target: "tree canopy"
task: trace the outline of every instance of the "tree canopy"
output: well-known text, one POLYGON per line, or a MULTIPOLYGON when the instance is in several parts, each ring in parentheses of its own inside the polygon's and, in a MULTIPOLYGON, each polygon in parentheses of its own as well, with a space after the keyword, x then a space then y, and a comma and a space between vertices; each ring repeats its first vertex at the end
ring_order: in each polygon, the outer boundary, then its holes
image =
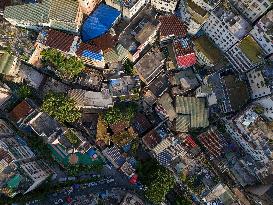
POLYGON ((17 91, 17 94, 20 99, 24 99, 30 97, 32 95, 32 91, 31 88, 26 85, 22 85, 17 91))
POLYGON ((81 114, 78 108, 76 108, 76 104, 75 101, 64 94, 60 93, 53 93, 51 92, 46 96, 42 106, 42 111, 47 113, 58 121, 62 123, 66 122, 70 123, 74 122, 80 118, 81 114))
POLYGON ((42 57, 42 61, 46 64, 50 65, 54 67, 54 69, 60 73, 60 77, 70 79, 77 75, 85 68, 84 64, 81 60, 74 56, 71 56, 65 55, 55 49, 49 48, 50 49, 46 49, 41 52, 42 57))
POLYGON ((140 180, 146 187, 146 189, 145 194, 148 199, 155 204, 159 204, 164 200, 165 196, 173 187, 175 183, 175 180, 171 172, 164 167, 158 164, 156 160, 152 159, 151 159, 141 163, 140 163, 137 170, 140 178, 140 180))

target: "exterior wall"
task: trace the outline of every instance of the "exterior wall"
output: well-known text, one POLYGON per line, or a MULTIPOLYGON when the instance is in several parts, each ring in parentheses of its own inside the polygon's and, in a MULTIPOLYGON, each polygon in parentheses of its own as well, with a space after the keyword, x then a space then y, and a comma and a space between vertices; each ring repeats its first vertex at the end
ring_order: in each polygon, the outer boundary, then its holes
POLYGON ((157 10, 165 12, 174 13, 176 6, 178 2, 177 0, 169 0, 171 1, 163 0, 151 0, 151 5, 157 10))
POLYGON ((249 144, 239 131, 237 131, 237 128, 231 126, 231 125, 229 124, 233 122, 228 122, 225 124, 226 128, 227 132, 228 132, 232 139, 238 143, 246 153, 248 153, 254 160, 264 162, 264 163, 268 162, 268 158, 266 157, 262 151, 256 150, 252 147, 249 144))
POLYGON ((231 0, 232 4, 250 21, 253 23, 255 21, 261 16, 270 8, 271 4, 269 0, 231 0))
POLYGON ((235 45, 225 53, 228 60, 236 71, 239 72, 245 72, 255 67, 256 65, 251 62, 241 50, 238 46, 238 44, 235 45))
POLYGON ((212 13, 205 24, 204 23, 203 29, 207 34, 215 43, 221 50, 226 51, 239 41, 229 30, 228 27, 228 25, 220 20, 213 14, 212 13))
POLYGON ((272 34, 270 37, 270 33, 269 30, 272 25, 273 17, 273 10, 272 10, 258 22, 256 24, 252 30, 250 32, 251 35, 261 47, 267 55, 269 55, 273 53, 273 45, 272 41, 273 39, 272 34))

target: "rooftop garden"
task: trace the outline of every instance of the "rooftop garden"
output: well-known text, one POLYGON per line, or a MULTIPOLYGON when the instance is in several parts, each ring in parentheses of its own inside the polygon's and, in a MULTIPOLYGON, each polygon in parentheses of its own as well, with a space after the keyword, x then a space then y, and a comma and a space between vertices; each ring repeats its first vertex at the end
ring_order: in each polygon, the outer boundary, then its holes
POLYGON ((58 121, 62 123, 68 122, 69 123, 75 122, 77 120, 81 117, 81 113, 79 109, 75 107, 77 106, 76 105, 75 101, 64 94, 60 93, 56 93, 50 92, 52 93, 47 94, 41 108, 43 112, 45 112, 58 121))
POLYGON ((78 75, 85 67, 83 62, 76 57, 74 56, 67 56, 60 52, 55 49, 49 48, 50 49, 46 49, 41 52, 42 58, 42 62, 47 65, 53 66, 56 70, 62 79, 63 78, 70 79, 78 75))
POLYGON ((260 47, 252 37, 248 35, 247 37, 246 37, 240 42, 239 47, 246 56, 254 63, 258 63, 262 61, 262 49, 260 47))
POLYGON ((224 60, 224 58, 220 51, 213 43, 210 39, 205 36, 202 36, 194 40, 194 44, 196 49, 205 54, 208 59, 214 63, 216 63, 224 60))
POLYGON ((76 133, 71 129, 69 129, 65 134, 65 136, 72 145, 77 146, 81 143, 81 142, 78 137, 76 133))
POLYGON ((191 0, 187 0, 187 3, 190 8, 203 17, 208 13, 202 8, 191 0))

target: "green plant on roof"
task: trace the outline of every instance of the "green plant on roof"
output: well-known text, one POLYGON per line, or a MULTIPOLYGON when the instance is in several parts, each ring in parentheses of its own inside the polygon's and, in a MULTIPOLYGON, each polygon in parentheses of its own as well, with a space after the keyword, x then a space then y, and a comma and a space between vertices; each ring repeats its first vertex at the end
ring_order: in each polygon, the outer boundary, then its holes
POLYGON ((104 119, 108 125, 114 124, 122 121, 126 121, 130 122, 133 118, 135 115, 137 111, 137 104, 132 102, 130 103, 121 103, 117 104, 112 108, 108 109, 104 116, 104 119))
POLYGON ((74 122, 80 118, 81 117, 81 113, 79 109, 75 107, 77 106, 76 105, 75 101, 64 94, 60 93, 56 93, 50 92, 45 98, 45 99, 42 105, 42 111, 47 113, 58 121, 62 123, 66 122, 70 123, 74 122))
POLYGON ((129 60, 127 59, 123 64, 124 70, 126 75, 131 75, 131 76, 135 74, 134 71, 133 63, 129 60))
POLYGON ((42 62, 43 60, 44 64, 53 66, 60 74, 62 78, 66 78, 70 79, 76 76, 85 68, 84 64, 81 60, 74 56, 67 56, 63 54, 55 49, 49 48, 51 49, 46 49, 41 52, 42 58, 42 62))
POLYGON ((70 143, 74 145, 78 145, 80 142, 79 138, 78 137, 74 131, 70 129, 65 133, 66 138, 68 139, 70 143))
POLYGON ((246 37, 240 42, 239 47, 246 56, 254 63, 258 63, 262 61, 262 49, 260 47, 252 37, 248 35, 247 37, 246 37))
POLYGON ((26 85, 22 85, 17 91, 17 94, 20 99, 24 99, 32 96, 32 91, 30 87, 26 85))

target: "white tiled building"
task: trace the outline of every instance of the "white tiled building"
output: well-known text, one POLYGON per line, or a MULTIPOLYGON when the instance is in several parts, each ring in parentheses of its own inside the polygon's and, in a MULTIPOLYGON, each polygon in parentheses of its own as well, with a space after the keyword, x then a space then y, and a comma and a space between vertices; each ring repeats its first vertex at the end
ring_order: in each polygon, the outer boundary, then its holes
POLYGON ((271 0, 232 0, 230 1, 241 13, 242 11, 242 15, 246 17, 249 21, 253 22, 257 20, 260 17, 269 9, 272 4, 270 1, 271 0))
POLYGON ((250 31, 250 27, 249 23, 240 16, 235 14, 230 10, 226 9, 221 3, 220 5, 216 7, 213 11, 205 24, 204 23, 203 29, 208 36, 214 41, 217 46, 225 52, 228 50, 240 40, 250 31))
POLYGON ((255 102, 257 104, 261 105, 264 109, 263 115, 270 121, 273 121, 273 96, 268 97, 264 98, 263 98, 255 102))
POLYGON ((270 29, 272 29, 273 25, 273 10, 271 10, 257 22, 253 29, 250 32, 251 36, 254 38, 264 51, 267 55, 269 55, 273 53, 273 38, 272 31, 270 34, 270 29))
POLYGON ((178 2, 178 0, 151 0, 151 4, 156 10, 164 12, 173 13, 174 13, 175 10, 178 2))

